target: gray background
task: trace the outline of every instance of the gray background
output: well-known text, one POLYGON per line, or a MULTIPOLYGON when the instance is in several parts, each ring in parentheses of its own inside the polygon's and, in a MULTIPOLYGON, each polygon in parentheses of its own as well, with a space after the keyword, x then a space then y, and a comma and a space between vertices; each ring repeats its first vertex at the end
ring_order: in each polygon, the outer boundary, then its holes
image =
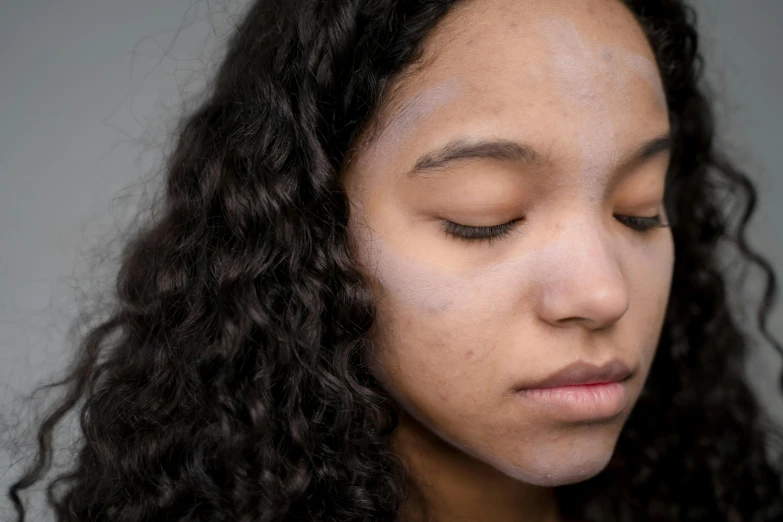
MULTIPOLYGON (((111 283, 113 263, 110 257, 97 265, 91 249, 103 247, 125 225, 149 192, 156 190, 155 178, 168 131, 178 115, 183 97, 200 91, 205 67, 212 67, 219 58, 220 44, 241 10, 241 2, 208 0, 72 0, 66 3, 47 0, 3 1, 0 17, 0 395, 1 429, 17 432, 33 411, 13 400, 62 367, 70 351, 68 326, 80 312, 89 311, 89 298, 111 283)), ((748 170, 759 187, 760 204, 751 229, 751 240, 783 273, 783 204, 783 162, 781 158, 783 62, 779 56, 783 46, 783 0, 704 0, 695 4, 701 15, 700 23, 710 79, 718 98, 721 143, 748 170)), ((783 401, 774 395, 774 380, 782 366, 771 347, 759 346, 750 358, 748 372, 755 390, 775 419, 783 423, 783 401)), ((0 448, 0 520, 12 520, 5 490, 19 470, 8 451, 32 451, 32 446, 0 448)), ((783 338, 783 302, 771 316, 771 331, 783 338)), ((31 520, 43 520, 43 514, 34 512, 31 520)))

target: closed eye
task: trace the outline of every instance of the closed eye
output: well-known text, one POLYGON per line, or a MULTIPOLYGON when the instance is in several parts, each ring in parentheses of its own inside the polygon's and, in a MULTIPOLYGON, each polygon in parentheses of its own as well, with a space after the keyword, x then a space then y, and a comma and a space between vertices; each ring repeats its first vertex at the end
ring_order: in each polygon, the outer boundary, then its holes
MULTIPOLYGON (((443 220, 442 230, 449 236, 459 239, 471 242, 481 242, 485 241, 491 244, 494 240, 508 237, 517 224, 524 219, 518 218, 503 224, 484 227, 475 227, 457 223, 447 220, 443 220)), ((650 216, 638 216, 614 215, 615 219, 634 231, 642 234, 647 233, 657 228, 668 227, 671 225, 663 222, 660 215, 650 216)))

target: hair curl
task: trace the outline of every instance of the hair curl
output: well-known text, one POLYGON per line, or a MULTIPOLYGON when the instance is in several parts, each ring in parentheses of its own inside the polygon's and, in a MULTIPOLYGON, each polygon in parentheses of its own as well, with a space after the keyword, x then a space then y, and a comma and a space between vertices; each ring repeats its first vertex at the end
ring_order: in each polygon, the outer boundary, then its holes
MULTIPOLYGON (((174 151, 167 159, 165 212, 128 240, 116 284, 116 301, 109 318, 87 332, 63 380, 47 385, 67 390, 39 427, 36 458, 7 492, 22 522, 26 519, 20 493, 40 480, 50 465, 52 431, 65 415, 80 406, 81 440, 73 467, 48 484, 48 501, 61 521, 395 521, 410 491, 404 466, 387 444, 399 421, 394 404, 370 375, 359 357, 375 315, 372 293, 355 264, 347 226, 349 206, 339 176, 355 143, 378 126, 377 111, 391 85, 420 60, 423 40, 456 0, 257 0, 236 28, 205 102, 181 120, 174 151)), ((771 266, 745 242, 745 229, 756 202, 756 190, 747 176, 713 148, 713 117, 701 83, 702 62, 692 9, 678 0, 626 0, 654 48, 667 96, 675 141, 665 197, 677 251, 670 302, 657 353, 646 386, 624 428, 610 464, 593 479, 555 489, 566 515, 593 521, 783 521, 782 463, 764 450, 782 435, 768 420, 742 376, 749 340, 729 307, 727 274, 718 264, 721 245, 735 247, 744 263, 762 269, 766 288, 757 313, 760 330, 779 353, 783 350, 765 327, 777 286, 771 266), (728 192, 742 200, 738 211, 728 213, 721 198, 728 192)))

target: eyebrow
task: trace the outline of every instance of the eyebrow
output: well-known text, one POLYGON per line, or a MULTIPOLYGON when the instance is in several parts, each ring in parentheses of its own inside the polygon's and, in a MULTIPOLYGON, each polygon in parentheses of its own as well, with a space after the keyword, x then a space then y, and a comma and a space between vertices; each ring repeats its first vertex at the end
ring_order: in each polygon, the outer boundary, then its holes
MULTIPOLYGON (((436 171, 458 162, 468 160, 483 159, 506 163, 543 164, 551 164, 551 160, 538 152, 531 145, 503 139, 485 140, 470 140, 463 138, 458 138, 438 149, 427 152, 419 157, 412 168, 404 176, 408 178, 416 178, 425 176, 429 172, 436 171)), ((620 163, 622 169, 641 163, 662 152, 670 151, 672 147, 671 133, 667 133, 644 142, 620 163)))

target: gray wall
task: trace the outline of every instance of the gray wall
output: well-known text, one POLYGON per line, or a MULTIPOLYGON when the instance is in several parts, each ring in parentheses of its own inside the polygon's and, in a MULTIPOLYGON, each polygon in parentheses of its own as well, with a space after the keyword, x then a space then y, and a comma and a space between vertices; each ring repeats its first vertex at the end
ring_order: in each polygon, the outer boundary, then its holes
MULTIPOLYGON (((89 249, 98 247, 128 221, 146 189, 139 180, 153 178, 167 130, 177 115, 182 94, 196 92, 203 82, 199 72, 219 44, 240 6, 227 0, 85 0, 58 2, 47 0, 3 1, 0 17, 0 413, 0 430, 31 414, 13 400, 62 365, 69 352, 67 328, 85 302, 82 296, 110 283, 110 262, 95 268, 89 249)), ((752 226, 752 239, 783 273, 783 205, 783 161, 781 157, 783 65, 778 53, 783 49, 783 2, 776 0, 705 0, 698 3, 709 72, 718 93, 722 143, 747 166, 760 188, 761 204, 752 226)), ((771 398, 780 364, 766 345, 753 353, 748 371, 761 398, 776 418, 783 421, 783 402, 771 398)), ((17 472, 5 447, 0 454, 0 520, 10 520, 12 511, 3 493, 17 472)), ((771 330, 783 338, 783 302, 771 319, 771 330)))
MULTIPOLYGON (((783 48, 783 32, 779 29, 783 19, 783 2, 779 0, 756 0, 745 2, 730 0, 698 0, 694 2, 700 16, 701 41, 705 51, 707 76, 717 99, 716 107, 719 143, 749 174, 758 187, 759 199, 758 208, 749 228, 750 243, 769 259, 779 274, 779 303, 770 317, 769 328, 779 339, 783 338, 783 209, 783 159, 780 152, 783 141, 783 101, 780 95, 783 82, 783 59, 779 56, 783 48)), ((766 343, 751 353, 747 370, 750 382, 777 423, 783 422, 783 401, 776 392, 776 378, 781 370, 780 358, 766 343)), ((751 297, 759 294, 759 278, 751 278, 745 293, 751 297)), ((758 331, 748 324, 746 328, 758 335, 758 331)))

